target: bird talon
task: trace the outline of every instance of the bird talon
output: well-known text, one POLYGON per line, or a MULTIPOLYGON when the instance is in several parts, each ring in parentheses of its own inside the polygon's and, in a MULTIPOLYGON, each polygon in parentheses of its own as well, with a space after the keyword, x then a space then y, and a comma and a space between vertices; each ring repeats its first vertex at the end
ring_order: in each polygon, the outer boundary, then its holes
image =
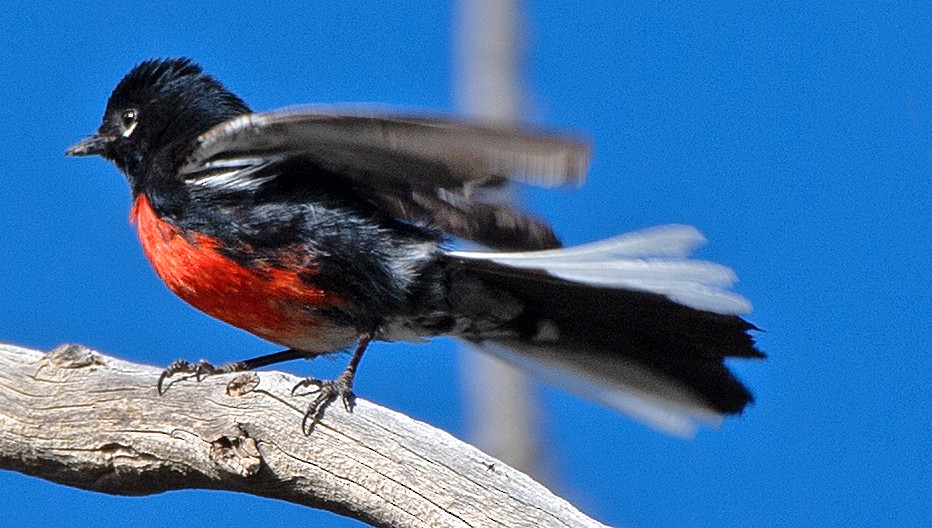
POLYGON ((292 396, 296 395, 298 390, 312 385, 316 386, 316 388, 309 391, 309 394, 318 393, 325 382, 316 378, 310 377, 304 379, 300 381, 292 388, 291 393, 292 396))
POLYGON ((157 384, 157 392, 159 396, 163 395, 165 391, 165 387, 163 387, 164 382, 167 378, 171 377, 172 373, 166 368, 160 375, 157 384))
POLYGON ((342 399, 344 407, 347 412, 353 412, 353 408, 355 407, 355 401, 356 397, 354 392, 352 390, 348 390, 342 394, 342 399))
POLYGON ((194 368, 193 374, 198 383, 208 376, 217 372, 217 368, 205 360, 201 358, 198 362, 194 368))
POLYGON ((182 359, 178 359, 169 364, 161 374, 157 383, 157 390, 159 395, 163 395, 168 388, 164 385, 165 380, 169 379, 175 374, 185 372, 194 372, 194 366, 186 360, 182 359))
POLYGON ((195 378, 199 382, 211 375, 220 372, 224 372, 223 367, 218 368, 203 359, 199 360, 196 364, 183 359, 178 359, 169 364, 161 374, 157 382, 157 390, 159 395, 163 395, 174 382, 195 378), (166 385, 164 382, 176 374, 188 374, 166 385))
POLYGON ((346 411, 351 413, 355 405, 355 395, 352 390, 352 378, 341 376, 334 380, 321 380, 314 378, 307 378, 299 382, 292 390, 293 396, 297 389, 311 385, 315 385, 316 389, 311 392, 318 394, 310 404, 302 419, 302 429, 305 435, 310 435, 314 428, 321 420, 326 409, 339 397, 346 411))

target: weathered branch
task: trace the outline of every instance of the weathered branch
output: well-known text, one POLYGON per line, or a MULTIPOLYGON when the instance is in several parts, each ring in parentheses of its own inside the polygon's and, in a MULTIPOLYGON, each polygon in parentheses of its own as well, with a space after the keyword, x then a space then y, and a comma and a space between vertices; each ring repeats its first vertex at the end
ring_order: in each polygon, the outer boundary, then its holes
POLYGON ((344 514, 378 526, 405 527, 448 526, 504 526, 563 527, 602 526, 521 473, 441 431, 384 408, 359 399, 354 413, 348 413, 338 404, 330 406, 323 420, 308 437, 301 433, 300 423, 308 398, 289 394, 298 379, 281 371, 212 376, 201 382, 179 382, 163 396, 156 395, 155 384, 160 369, 120 360, 71 344, 46 353, 0 344, 0 468, 10 469, 67 485, 115 494, 142 495, 183 488, 227 489, 280 499, 344 514))

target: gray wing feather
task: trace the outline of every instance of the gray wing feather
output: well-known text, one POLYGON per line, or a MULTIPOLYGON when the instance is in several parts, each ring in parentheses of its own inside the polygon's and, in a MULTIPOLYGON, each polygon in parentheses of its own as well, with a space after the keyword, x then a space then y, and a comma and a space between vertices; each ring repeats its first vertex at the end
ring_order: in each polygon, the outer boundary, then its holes
POLYGON ((579 139, 504 126, 443 118, 367 113, 363 111, 335 113, 317 108, 296 108, 260 113, 248 114, 218 125, 198 138, 199 145, 181 171, 182 175, 194 177, 217 163, 227 163, 232 159, 288 155, 305 155, 325 167, 363 178, 377 177, 380 181, 368 182, 376 186, 389 185, 400 180, 408 184, 419 184, 451 190, 497 185, 510 180, 546 187, 582 184, 589 163, 590 149, 588 142, 579 139))
POLYGON ((256 189, 275 176, 274 164, 297 157, 336 177, 342 178, 364 199, 391 215, 492 247, 517 250, 554 248, 560 246, 549 225, 516 208, 502 188, 510 181, 548 187, 582 184, 591 153, 589 143, 580 139, 505 126, 443 118, 314 107, 289 109, 243 115, 216 126, 198 137, 197 144, 179 173, 187 183, 239 191, 256 189))

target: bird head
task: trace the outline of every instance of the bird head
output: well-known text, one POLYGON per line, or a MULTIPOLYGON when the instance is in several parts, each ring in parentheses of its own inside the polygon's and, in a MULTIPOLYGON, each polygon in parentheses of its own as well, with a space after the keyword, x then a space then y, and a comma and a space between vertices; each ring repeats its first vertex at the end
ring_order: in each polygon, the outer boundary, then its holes
POLYGON ((188 58, 175 59, 155 59, 144 61, 131 70, 117 85, 109 98, 101 124, 97 131, 69 148, 65 153, 72 156, 99 155, 113 162, 133 184, 146 174, 146 170, 155 158, 170 157, 172 163, 181 163, 196 137, 213 126, 236 116, 250 112, 248 105, 188 58))

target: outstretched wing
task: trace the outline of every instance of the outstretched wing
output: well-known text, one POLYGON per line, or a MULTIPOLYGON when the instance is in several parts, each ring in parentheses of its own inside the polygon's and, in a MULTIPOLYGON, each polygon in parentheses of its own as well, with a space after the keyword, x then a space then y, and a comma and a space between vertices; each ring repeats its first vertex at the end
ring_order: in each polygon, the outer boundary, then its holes
POLYGON ((519 210, 498 192, 509 181, 547 187, 581 184, 588 167, 590 148, 587 142, 574 138, 485 123, 411 115, 395 115, 317 107, 288 109, 243 115, 212 128, 197 139, 198 144, 179 174, 193 184, 246 189, 274 178, 274 171, 263 170, 277 163, 300 158, 325 173, 343 178, 365 199, 395 217, 441 229, 450 234, 497 248, 540 249, 559 245, 549 226, 519 210))

